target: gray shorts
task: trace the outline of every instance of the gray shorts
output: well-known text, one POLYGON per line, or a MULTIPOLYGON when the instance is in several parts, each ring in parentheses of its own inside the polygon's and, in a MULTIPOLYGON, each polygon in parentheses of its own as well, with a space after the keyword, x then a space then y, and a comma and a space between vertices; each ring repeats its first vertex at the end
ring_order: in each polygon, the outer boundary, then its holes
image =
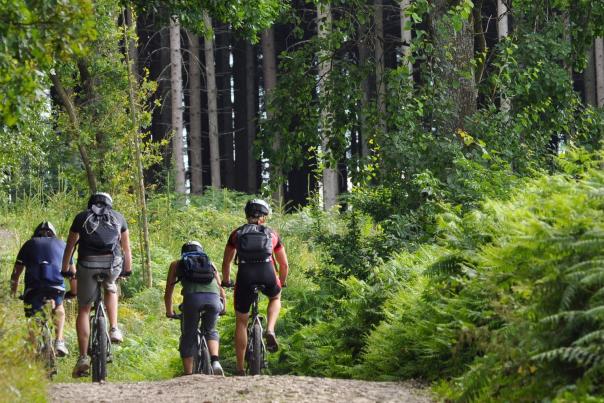
POLYGON ((89 256, 78 259, 76 276, 77 282, 77 294, 78 304, 81 306, 91 305, 94 301, 97 295, 98 286, 96 281, 93 276, 98 273, 105 273, 109 275, 102 283, 105 290, 113 293, 117 293, 117 287, 115 283, 121 272, 122 268, 122 258, 119 256, 106 255, 108 256, 89 256))
POLYGON ((219 295, 215 293, 202 292, 196 293, 186 294, 183 299, 183 303, 181 308, 183 316, 181 324, 181 335, 179 349, 181 358, 193 357, 197 348, 197 331, 200 319, 200 312, 204 310, 203 319, 203 332, 207 340, 219 340, 219 335, 216 329, 216 325, 219 315, 223 308, 219 295))

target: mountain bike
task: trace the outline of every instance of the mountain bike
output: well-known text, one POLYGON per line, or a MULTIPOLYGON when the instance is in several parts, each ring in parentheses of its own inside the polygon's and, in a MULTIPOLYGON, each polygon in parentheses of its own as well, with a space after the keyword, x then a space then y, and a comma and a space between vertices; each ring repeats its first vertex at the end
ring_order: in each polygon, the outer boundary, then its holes
MULTIPOLYGON (((65 292, 56 288, 48 288, 41 291, 44 294, 43 299, 43 305, 41 310, 37 312, 34 318, 41 331, 34 336, 36 345, 36 355, 44 364, 48 378, 51 379, 57 374, 57 357, 53 342, 54 325, 52 320, 53 300, 58 296, 65 292)), ((24 300, 24 294, 18 298, 24 300)))
MULTIPOLYGON (((211 357, 207 343, 207 340, 204 334, 203 317, 205 312, 203 309, 199 312, 200 320, 196 335, 196 352, 193 358, 193 374, 201 374, 212 375, 214 374, 211 362, 211 357)), ((170 318, 180 320, 181 332, 181 338, 183 333, 183 313, 171 315, 170 318)), ((179 310, 182 310, 182 305, 179 305, 179 310)))
POLYGON ((264 318, 260 316, 258 310, 259 293, 265 289, 264 285, 253 285, 253 300, 251 310, 251 319, 248 324, 248 340, 245 357, 247 362, 248 372, 252 375, 259 375, 263 368, 267 368, 266 353, 266 347, 262 336, 263 334, 263 328, 262 323, 264 318))
POLYGON ((103 281, 109 277, 109 273, 98 273, 93 276, 97 283, 97 293, 94 301, 90 318, 90 328, 89 349, 88 353, 91 358, 92 382, 104 382, 107 376, 107 363, 111 361, 111 342, 108 331, 107 314, 103 298, 103 289, 102 285, 103 281))

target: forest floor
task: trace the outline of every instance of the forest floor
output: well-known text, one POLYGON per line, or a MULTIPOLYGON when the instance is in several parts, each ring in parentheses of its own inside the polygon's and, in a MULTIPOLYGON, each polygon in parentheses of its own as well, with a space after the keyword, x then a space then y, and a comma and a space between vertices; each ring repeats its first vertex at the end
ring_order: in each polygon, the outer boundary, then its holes
POLYGON ((289 376, 219 377, 200 375, 180 377, 165 381, 149 382, 92 384, 88 383, 55 384, 50 387, 48 399, 52 402, 227 402, 345 402, 351 403, 372 402, 396 402, 427 403, 432 401, 427 391, 416 384, 410 383, 380 382, 289 376))

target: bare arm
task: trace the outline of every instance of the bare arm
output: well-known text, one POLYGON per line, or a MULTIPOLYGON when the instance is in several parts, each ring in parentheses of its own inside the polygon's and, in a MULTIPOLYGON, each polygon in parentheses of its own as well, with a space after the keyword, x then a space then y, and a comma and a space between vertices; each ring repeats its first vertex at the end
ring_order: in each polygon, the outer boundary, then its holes
POLYGON ((70 261, 74 253, 75 247, 80 235, 76 232, 70 231, 67 239, 62 261, 62 272, 66 272, 68 271, 75 272, 75 268, 73 264, 70 264, 70 261))
POLYGON ((19 283, 19 279, 25 267, 24 265, 19 263, 15 263, 14 266, 11 277, 10 286, 10 293, 13 298, 14 296, 15 298, 19 283))
POLYGON ((124 257, 123 270, 125 272, 131 272, 132 262, 132 258, 130 245, 129 238, 129 231, 127 230, 122 233, 120 242, 124 257))
POLYGON ((278 270, 279 274, 279 279, 282 285, 284 285, 287 279, 289 268, 287 257, 284 246, 277 251, 276 250, 275 255, 279 268, 278 270))
POLYGON ((175 285, 176 281, 176 270, 178 261, 173 261, 169 268, 166 284, 164 296, 164 300, 166 312, 166 316, 170 317, 174 315, 172 299, 175 285))
POLYGON ((230 275, 231 265, 235 257, 236 253, 236 249, 231 246, 227 245, 224 252, 222 266, 222 278, 225 283, 230 283, 230 275))

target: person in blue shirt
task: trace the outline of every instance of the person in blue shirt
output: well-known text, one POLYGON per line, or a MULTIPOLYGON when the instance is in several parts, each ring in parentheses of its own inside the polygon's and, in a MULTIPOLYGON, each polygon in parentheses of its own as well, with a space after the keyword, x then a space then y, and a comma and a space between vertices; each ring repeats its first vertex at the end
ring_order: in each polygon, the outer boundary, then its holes
POLYGON ((58 356, 64 356, 69 354, 63 338, 63 332, 65 317, 63 301, 65 291, 63 277, 61 273, 61 267, 65 246, 65 242, 57 238, 57 233, 52 223, 45 221, 37 226, 31 239, 24 243, 18 253, 11 277, 11 295, 15 297, 19 284, 19 278, 25 269, 25 287, 23 295, 26 317, 31 317, 41 310, 45 302, 50 300, 53 306, 53 314, 56 335, 55 350, 58 356))

